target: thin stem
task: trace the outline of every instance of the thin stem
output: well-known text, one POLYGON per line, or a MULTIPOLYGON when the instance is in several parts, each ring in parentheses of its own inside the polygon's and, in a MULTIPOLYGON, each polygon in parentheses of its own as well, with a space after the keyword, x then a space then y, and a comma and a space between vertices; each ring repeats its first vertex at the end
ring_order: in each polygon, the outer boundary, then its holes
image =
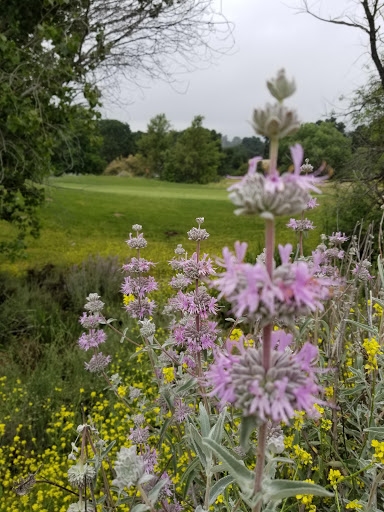
POLYGON ((40 480, 36 480, 36 484, 43 483, 45 483, 59 488, 78 497, 79 495, 79 494, 61 485, 50 480, 46 479, 43 476, 42 478, 44 479, 40 480))
MULTIPOLYGON (((260 426, 258 433, 257 457, 257 461, 255 470, 254 493, 259 493, 262 489, 262 479, 265 461, 265 453, 267 437, 267 423, 265 423, 260 426)), ((260 500, 257 505, 253 508, 252 512, 260 512, 262 504, 262 500, 260 496, 260 500)))
POLYGON ((145 504, 150 508, 151 512, 155 512, 155 510, 153 506, 145 492, 143 488, 139 483, 138 485, 138 489, 145 504))

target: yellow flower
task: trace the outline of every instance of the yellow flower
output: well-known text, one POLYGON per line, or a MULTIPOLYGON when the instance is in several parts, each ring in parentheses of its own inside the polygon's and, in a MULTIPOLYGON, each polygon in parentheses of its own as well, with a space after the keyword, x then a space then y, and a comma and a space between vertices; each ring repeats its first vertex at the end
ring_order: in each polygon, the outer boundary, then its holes
POLYGON ((123 303, 124 305, 128 305, 128 303, 134 300, 134 296, 131 294, 129 295, 124 295, 123 298, 123 303))
POLYGON ((328 481, 329 480, 331 485, 334 486, 336 486, 336 484, 342 481, 344 477, 341 474, 339 470, 335 470, 331 469, 330 470, 328 477, 328 481))
POLYGON ((346 509, 358 509, 362 508, 362 504, 361 506, 355 499, 354 501, 350 502, 346 505, 346 509))
POLYGON ((375 448, 375 452, 374 456, 379 462, 383 463, 384 461, 384 442, 380 442, 377 440, 372 440, 371 445, 371 446, 375 448))
POLYGON ((170 368, 163 368, 163 372, 165 380, 168 383, 172 382, 175 378, 174 373, 174 368, 172 367, 168 367, 170 368))
POLYGON ((378 369, 377 360, 377 355, 382 354, 381 347, 374 337, 370 339, 364 339, 363 346, 365 348, 368 358, 368 362, 365 366, 369 374, 373 370, 378 369))
POLYGON ((312 462, 312 458, 310 454, 303 449, 298 445, 294 445, 293 447, 295 454, 299 461, 305 465, 312 462))
POLYGON ((240 337, 244 334, 243 333, 240 329, 233 329, 233 330, 230 335, 230 340, 235 341, 239 341, 240 337))
POLYGON ((224 502, 224 498, 223 495, 220 494, 217 498, 216 500, 216 504, 222 503, 224 502))

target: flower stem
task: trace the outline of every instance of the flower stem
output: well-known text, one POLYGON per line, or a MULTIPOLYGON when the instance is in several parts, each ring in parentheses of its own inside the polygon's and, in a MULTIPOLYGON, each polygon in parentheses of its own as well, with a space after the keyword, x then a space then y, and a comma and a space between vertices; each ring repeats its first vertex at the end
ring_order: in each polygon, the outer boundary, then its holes
MULTIPOLYGON (((267 423, 263 423, 258 430, 258 435, 257 458, 255 470, 254 493, 260 493, 262 489, 262 480, 265 462, 265 456, 267 440, 267 423)), ((275 238, 275 225, 273 217, 272 219, 266 219, 265 234, 265 239, 266 257, 265 259, 266 269, 271 279, 273 274, 275 238)), ((266 373, 269 369, 271 364, 271 346, 272 324, 269 324, 263 328, 263 366, 266 373)), ((277 172, 278 138, 272 138, 270 148, 270 164, 269 173, 277 172)), ((258 502, 253 508, 252 512, 260 512, 262 505, 262 499, 261 496, 258 502)))

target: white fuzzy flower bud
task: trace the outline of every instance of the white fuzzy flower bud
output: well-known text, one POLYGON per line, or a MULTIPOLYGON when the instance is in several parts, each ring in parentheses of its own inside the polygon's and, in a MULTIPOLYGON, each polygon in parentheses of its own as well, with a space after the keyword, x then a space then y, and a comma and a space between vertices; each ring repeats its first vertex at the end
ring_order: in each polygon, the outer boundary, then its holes
POLYGON ((142 226, 138 224, 134 224, 132 227, 132 230, 137 231, 142 231, 142 226))
POLYGON ((273 105, 269 104, 268 103, 264 109, 255 109, 253 116, 253 127, 256 133, 271 138, 281 138, 295 133, 300 127, 300 123, 295 110, 289 109, 278 103, 273 105))
POLYGON ((95 471, 94 467, 88 465, 87 463, 85 464, 79 462, 71 467, 70 467, 67 474, 68 480, 72 487, 77 487, 80 489, 90 484, 96 475, 96 471, 95 471))
POLYGON ((278 71, 277 77, 267 81, 267 86, 272 96, 276 98, 278 101, 282 102, 286 98, 292 95, 296 90, 295 80, 291 81, 287 80, 284 68, 278 71))

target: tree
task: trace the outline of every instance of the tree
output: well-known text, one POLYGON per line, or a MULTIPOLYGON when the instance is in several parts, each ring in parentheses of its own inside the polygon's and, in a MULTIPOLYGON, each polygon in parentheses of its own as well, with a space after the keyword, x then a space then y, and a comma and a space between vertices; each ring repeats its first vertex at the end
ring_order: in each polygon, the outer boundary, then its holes
POLYGON ((289 147, 296 143, 300 143, 304 147, 306 159, 307 157, 316 170, 324 161, 335 170, 336 174, 341 171, 351 158, 351 140, 340 132, 335 126, 334 122, 321 122, 320 124, 314 123, 304 123, 294 135, 282 139, 280 145, 280 161, 283 166, 287 167, 292 163, 290 155, 289 147))
POLYGON ((98 123, 99 131, 102 137, 101 153, 101 157, 108 163, 119 157, 126 157, 131 154, 135 154, 135 144, 134 137, 128 124, 117 120, 101 119, 98 123))
POLYGON ((163 176, 164 165, 167 151, 170 147, 172 140, 171 129, 171 125, 164 114, 162 113, 151 119, 147 127, 147 133, 140 138, 137 144, 139 152, 144 156, 148 164, 151 175, 161 178, 162 180, 163 176))
POLYGON ((52 169, 52 158, 61 142, 71 149, 74 141, 69 140, 70 135, 76 136, 74 126, 79 104, 90 111, 90 120, 97 118, 96 109, 100 101, 100 94, 96 85, 100 79, 120 72, 134 81, 144 74, 170 79, 169 60, 180 59, 188 63, 188 56, 197 57, 200 49, 206 50, 207 55, 213 55, 208 40, 220 20, 215 15, 210 0, 102 0, 0 0, 1 15, 0 24, 0 168, 0 220, 12 222, 19 228, 19 235, 14 243, 2 243, 0 249, 22 247, 26 233, 38 235, 38 220, 36 209, 43 200, 43 190, 39 185, 52 169))
POLYGON ((332 16, 330 15, 326 17, 322 16, 319 11, 315 12, 309 7, 308 0, 302 0, 302 7, 301 11, 310 15, 321 21, 338 25, 346 26, 357 29, 363 32, 369 44, 370 55, 380 81, 382 89, 384 89, 384 62, 381 56, 383 55, 384 34, 382 25, 383 15, 383 4, 378 0, 357 0, 350 2, 348 8, 344 10, 342 14, 332 16))
POLYGON ((189 183, 208 183, 217 179, 217 172, 222 157, 220 141, 218 137, 212 135, 212 132, 202 126, 203 116, 196 116, 193 120, 191 126, 179 135, 175 144, 172 148, 167 151, 164 170, 164 180, 189 183))

